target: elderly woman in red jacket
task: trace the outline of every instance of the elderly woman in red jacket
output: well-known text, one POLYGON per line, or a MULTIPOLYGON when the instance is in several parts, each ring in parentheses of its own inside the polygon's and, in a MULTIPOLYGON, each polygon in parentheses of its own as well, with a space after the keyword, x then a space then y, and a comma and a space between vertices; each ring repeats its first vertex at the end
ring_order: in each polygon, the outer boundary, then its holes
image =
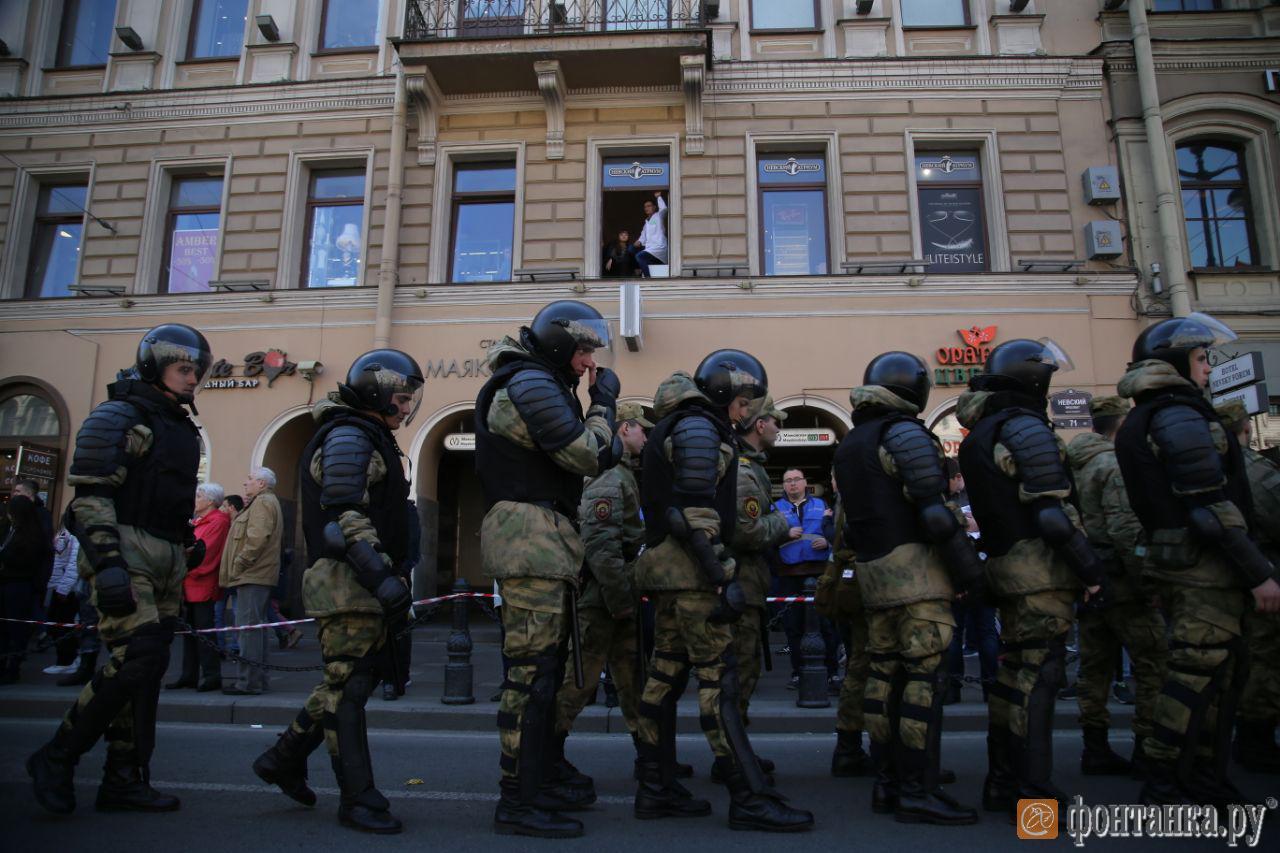
MULTIPOLYGON (((221 594, 218 583, 218 571, 231 520, 220 508, 225 496, 223 487, 215 483, 205 483, 197 486, 195 502, 194 535, 205 544, 204 560, 188 572, 183 583, 183 618, 195 629, 214 628, 214 607, 221 594)), ((201 692, 221 690, 220 659, 216 648, 189 635, 184 635, 183 671, 177 680, 165 685, 166 689, 194 688, 201 692)))

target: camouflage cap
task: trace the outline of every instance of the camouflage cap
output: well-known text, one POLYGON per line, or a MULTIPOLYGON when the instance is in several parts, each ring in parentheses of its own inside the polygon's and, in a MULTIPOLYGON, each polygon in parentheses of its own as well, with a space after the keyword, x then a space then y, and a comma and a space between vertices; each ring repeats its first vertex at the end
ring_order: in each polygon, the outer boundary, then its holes
POLYGON ((624 402, 618 404, 616 412, 616 420, 619 424, 625 421, 635 421, 642 427, 647 429, 651 428, 655 425, 645 417, 643 406, 635 402, 624 402))
POLYGON ((786 418, 787 414, 776 407, 770 394, 752 401, 748 415, 741 425, 742 430, 750 429, 760 417, 773 417, 780 425, 786 418))
POLYGON ((1248 410, 1240 399, 1232 399, 1216 405, 1215 410, 1223 423, 1236 428, 1249 418, 1248 410))
POLYGON ((1101 396, 1092 398, 1089 404, 1090 413, 1093 417, 1118 416, 1127 414, 1131 408, 1131 404, 1127 398, 1115 395, 1101 396))

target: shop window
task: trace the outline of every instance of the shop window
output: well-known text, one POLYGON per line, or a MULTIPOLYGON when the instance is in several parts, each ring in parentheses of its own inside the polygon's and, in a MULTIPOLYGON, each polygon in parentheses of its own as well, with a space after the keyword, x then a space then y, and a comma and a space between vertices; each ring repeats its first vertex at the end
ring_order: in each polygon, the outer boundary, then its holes
POLYGON ((35 481, 46 506, 53 505, 57 485, 61 479, 59 464, 64 444, 60 419, 53 405, 44 398, 24 391, 28 386, 19 386, 16 394, 11 386, 10 396, 0 401, 0 497, 8 497, 14 484, 22 478, 35 481))
MULTIPOLYGON (((656 193, 661 193, 665 204, 670 204, 670 162, 667 156, 611 156, 603 159, 601 182, 602 193, 601 202, 601 274, 610 277, 639 275, 628 253, 632 245, 640 241, 648 215, 646 203, 653 206, 656 214, 657 200, 656 193)), ((669 218, 663 213, 663 233, 668 245, 657 249, 656 255, 670 261, 673 236, 669 218)))
POLYGON ((816 0, 752 0, 751 9, 751 30, 792 29, 813 29, 819 27, 819 17, 816 0))
POLYGON ((451 222, 452 228, 449 281, 458 283, 510 281, 512 273, 512 258, 514 233, 516 166, 510 162, 462 162, 454 166, 451 222))
POLYGON ((987 246, 981 159, 978 152, 973 150, 949 150, 917 153, 915 157, 917 192, 923 253, 929 272, 980 272, 991 269, 987 246))
POLYGON ((1177 161, 1188 246, 1192 266, 1196 268, 1221 268, 1256 265, 1258 256, 1253 226, 1243 146, 1222 142, 1192 141, 1177 145, 1177 161))
POLYGON ((824 156, 798 154, 794 156, 760 155, 757 163, 761 225, 762 265, 765 275, 823 275, 829 272, 829 256, 827 214, 827 168, 824 156))
POLYGON ((112 40, 117 0, 64 0, 63 9, 55 58, 55 67, 69 67, 106 66, 112 40))
POLYGON ((931 27, 964 26, 970 24, 968 5, 968 0, 901 0, 902 18, 902 27, 931 27))
POLYGON ((376 47, 380 1, 376 0, 324 0, 321 20, 319 48, 323 51, 332 50, 340 51, 376 47))
POLYGON ((1157 12, 1200 11, 1210 11, 1221 10, 1223 6, 1222 0, 1154 0, 1153 11, 1157 12))
POLYGON ((364 169, 335 169, 331 170, 313 170, 310 175, 305 217, 306 229, 304 240, 305 254, 302 273, 302 287, 355 286, 363 281, 362 254, 364 246, 361 230, 363 226, 366 176, 364 169))
POLYGON ((161 292, 208 292, 217 265, 223 185, 222 176, 198 175, 172 178, 165 229, 161 292))
POLYGON ((188 59, 222 58, 238 57, 244 41, 244 31, 247 14, 248 0, 194 0, 187 52, 188 59))
POLYGON ((28 298, 71 296, 70 285, 76 283, 84 229, 84 214, 87 192, 87 184, 44 185, 40 188, 32 234, 30 259, 25 293, 28 298))

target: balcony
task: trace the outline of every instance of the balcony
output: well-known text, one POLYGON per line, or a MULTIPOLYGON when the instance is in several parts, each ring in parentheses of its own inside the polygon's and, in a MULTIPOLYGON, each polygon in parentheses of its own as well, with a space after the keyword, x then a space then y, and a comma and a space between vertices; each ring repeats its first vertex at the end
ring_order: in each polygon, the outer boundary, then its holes
POLYGON ((430 72, 443 95, 463 95, 539 88, 532 65, 534 60, 558 60, 567 88, 681 85, 680 55, 707 52, 708 38, 702 0, 407 0, 404 37, 395 43, 402 61, 411 75, 416 67, 430 72))

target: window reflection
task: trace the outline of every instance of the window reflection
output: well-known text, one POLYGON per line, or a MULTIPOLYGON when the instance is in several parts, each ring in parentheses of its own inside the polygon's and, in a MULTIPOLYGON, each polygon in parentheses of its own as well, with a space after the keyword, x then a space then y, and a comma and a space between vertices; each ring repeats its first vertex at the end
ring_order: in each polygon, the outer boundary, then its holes
POLYGON ((83 235, 83 220, 87 189, 86 184, 41 187, 37 203, 26 289, 27 297, 62 297, 71 295, 70 285, 76 283, 83 235))
POLYGON ((243 43, 248 0, 195 0, 192 17, 188 58, 238 57, 243 43))
POLYGON ((516 177, 514 163, 461 163, 456 166, 454 173, 453 208, 453 234, 449 281, 457 283, 510 281, 511 277, 515 210, 514 195, 516 177))
POLYGON ((0 436, 34 436, 39 437, 58 436, 60 429, 59 419, 52 405, 42 398, 32 395, 20 394, 0 402, 0 436))
POLYGON ((320 50, 338 50, 376 46, 379 11, 379 0, 325 0, 321 31, 320 50))
POLYGON ((829 272, 828 258, 826 204, 826 169, 823 157, 805 156, 781 157, 761 157, 758 166, 758 179, 761 190, 762 244, 764 274, 769 275, 820 275, 829 272))
POLYGON ((1246 175, 1242 148, 1225 143, 1192 141, 1178 146, 1176 151, 1184 217, 1192 266, 1199 268, 1221 268, 1257 264, 1246 175))
POLYGON ((362 283, 362 262, 365 173, 361 170, 313 171, 308 196, 306 255, 303 273, 303 287, 355 286, 362 283))
POLYGON ((55 60, 56 67, 98 66, 106 65, 112 39, 116 7, 116 0, 64 0, 63 9, 55 60))

